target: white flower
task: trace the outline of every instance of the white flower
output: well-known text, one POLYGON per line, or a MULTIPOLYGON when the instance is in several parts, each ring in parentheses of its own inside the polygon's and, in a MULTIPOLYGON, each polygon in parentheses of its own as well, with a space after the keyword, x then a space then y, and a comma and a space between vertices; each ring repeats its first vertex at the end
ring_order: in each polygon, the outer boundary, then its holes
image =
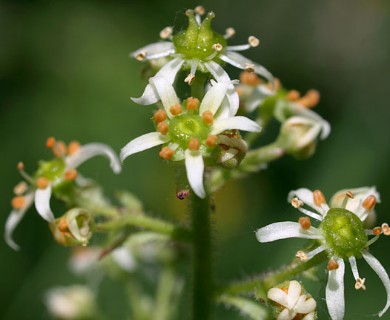
POLYGON ((203 184, 204 163, 203 158, 209 156, 218 142, 218 135, 227 130, 235 129, 249 131, 260 131, 259 125, 246 117, 235 116, 238 106, 238 101, 231 105, 227 101, 227 93, 229 89, 229 84, 222 82, 213 82, 211 87, 206 93, 202 101, 191 97, 181 104, 171 83, 165 77, 155 76, 150 81, 152 98, 147 103, 154 103, 161 100, 164 109, 156 112, 154 118, 158 131, 146 134, 131 141, 121 150, 120 157, 122 161, 130 155, 160 145, 165 144, 159 155, 164 159, 176 161, 184 159, 189 183, 195 194, 202 198, 206 195, 203 184))
POLYGON ((24 172, 23 163, 18 163, 18 168, 23 176, 30 185, 23 182, 17 185, 14 190, 16 195, 12 201, 13 208, 6 222, 5 229, 5 240, 9 246, 16 250, 20 247, 12 240, 12 233, 34 201, 37 212, 41 217, 50 223, 55 221, 55 217, 50 207, 50 200, 52 192, 58 192, 62 195, 62 188, 66 186, 74 181, 78 184, 82 184, 84 180, 78 176, 76 169, 77 167, 94 156, 103 155, 109 159, 112 170, 117 174, 121 171, 121 166, 118 158, 112 148, 104 144, 98 143, 92 143, 80 146, 79 142, 72 142, 67 146, 61 141, 57 141, 53 138, 49 138, 47 144, 52 150, 56 157, 54 160, 46 162, 40 162, 40 166, 33 178, 24 172))
POLYGON ((315 320, 316 301, 303 292, 301 284, 297 281, 294 280, 289 282, 289 287, 285 289, 276 287, 270 289, 267 294, 268 299, 272 300, 281 306, 282 308, 281 312, 277 316, 276 320, 293 320, 299 314, 304 317, 298 319, 307 320, 315 320))
POLYGON ((379 313, 380 317, 390 308, 390 280, 388 274, 378 260, 368 252, 368 247, 377 240, 380 234, 390 235, 389 225, 384 224, 371 230, 364 230, 362 221, 373 209, 376 203, 376 198, 380 196, 373 187, 370 194, 360 192, 368 196, 361 198, 358 194, 359 206, 353 206, 353 213, 347 209, 349 200, 354 198, 353 192, 349 191, 344 194, 344 199, 339 206, 330 209, 322 193, 318 190, 313 192, 307 189, 300 189, 290 192, 289 199, 293 206, 305 214, 321 222, 319 228, 312 227, 309 217, 301 217, 298 222, 280 222, 258 229, 256 233, 257 239, 261 242, 269 242, 293 237, 318 240, 320 244, 317 248, 307 253, 300 251, 296 255, 303 261, 307 261, 324 250, 330 259, 328 265, 329 276, 326 291, 326 300, 329 312, 333 320, 342 320, 344 316, 344 260, 349 260, 356 283, 355 289, 365 289, 365 278, 360 278, 355 257, 363 257, 370 266, 377 274, 383 283, 387 293, 386 305, 379 313), (316 213, 301 207, 307 205, 316 211, 316 213), (368 241, 368 236, 376 236, 368 241))
POLYGON ((96 311, 95 298, 94 294, 88 287, 79 285, 74 285, 67 287, 56 287, 49 290, 46 295, 45 299, 45 303, 51 316, 52 316, 56 319, 70 320, 79 319, 94 319, 96 311))
MULTIPOLYGON (((163 30, 160 35, 163 39, 172 41, 162 41, 150 44, 130 54, 139 61, 160 59, 166 57, 172 57, 173 59, 166 68, 162 68, 157 75, 164 77, 172 84, 179 70, 183 68, 191 70, 185 80, 189 85, 194 81, 197 69, 203 72, 210 72, 216 81, 230 82, 230 78, 218 63, 213 62, 213 60, 221 60, 243 70, 249 70, 260 75, 269 81, 273 82, 272 74, 262 66, 246 58, 237 52, 246 50, 259 45, 259 40, 252 36, 248 38, 248 44, 235 46, 227 46, 225 41, 234 34, 233 28, 229 28, 224 36, 214 32, 211 28, 211 21, 215 15, 213 12, 209 12, 202 23, 200 16, 204 13, 204 9, 200 10, 196 10, 195 15, 193 10, 187 10, 186 14, 189 20, 188 29, 172 36, 172 28, 168 27, 163 30)), ((151 93, 151 87, 147 87, 142 97, 145 98, 151 93)), ((232 84, 229 88, 230 92, 228 96, 232 97, 236 93, 232 84)), ((139 99, 132 99, 135 101, 142 104, 139 99)))

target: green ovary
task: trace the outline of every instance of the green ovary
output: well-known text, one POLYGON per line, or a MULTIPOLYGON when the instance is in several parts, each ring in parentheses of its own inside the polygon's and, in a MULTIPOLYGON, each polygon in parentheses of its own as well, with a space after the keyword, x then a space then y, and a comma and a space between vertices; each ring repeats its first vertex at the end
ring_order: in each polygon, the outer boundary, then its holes
POLYGON ((213 31, 211 27, 211 21, 214 17, 214 14, 210 12, 206 18, 205 18, 200 26, 196 22, 193 12, 191 11, 187 13, 189 21, 187 30, 182 31, 173 37, 173 42, 177 53, 179 53, 183 55, 185 59, 203 60, 214 53, 213 45, 218 43, 225 47, 226 45, 226 41, 223 36, 213 31))
POLYGON ((366 245, 368 238, 363 227, 363 224, 359 218, 353 213, 345 209, 339 208, 333 208, 328 211, 321 225, 324 235, 328 251, 332 255, 336 255, 341 258, 346 259, 352 256, 359 257, 361 256, 361 251, 366 245))
POLYGON ((168 133, 170 138, 172 142, 179 144, 183 149, 186 149, 191 138, 196 138, 200 141, 206 139, 210 131, 209 127, 204 123, 199 115, 194 115, 185 114, 176 116, 171 119, 169 125, 169 129, 168 133))

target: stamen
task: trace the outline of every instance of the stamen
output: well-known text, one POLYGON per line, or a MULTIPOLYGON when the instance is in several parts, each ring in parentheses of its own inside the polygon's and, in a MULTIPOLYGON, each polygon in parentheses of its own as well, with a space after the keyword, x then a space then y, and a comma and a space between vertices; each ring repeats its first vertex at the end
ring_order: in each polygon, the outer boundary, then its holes
POLYGON ((373 231, 373 235, 380 235, 382 232, 382 228, 380 227, 375 227, 374 229, 373 227, 372 233, 373 231))
POLYGON ((253 72, 242 71, 240 75, 240 83, 251 86, 255 86, 261 83, 261 79, 253 72))
POLYGON ((26 200, 24 196, 17 196, 12 199, 11 204, 14 209, 18 210, 23 208, 26 202, 26 200))
POLYGON ((66 180, 70 180, 71 181, 76 179, 78 175, 78 173, 76 169, 72 168, 68 170, 67 170, 64 175, 66 180))
POLYGON ((48 148, 52 148, 54 145, 56 141, 57 140, 53 137, 49 137, 46 142, 46 147, 48 148))
POLYGON ((193 97, 189 97, 187 100, 187 110, 197 110, 199 106, 200 102, 199 99, 193 97))
POLYGON ((166 146, 164 147, 163 147, 159 153, 159 156, 165 160, 167 160, 171 159, 174 154, 174 151, 170 148, 166 146))
POLYGON ((185 82, 189 85, 191 85, 193 82, 195 78, 195 75, 191 73, 190 74, 189 73, 185 79, 184 78, 184 82, 185 82))
POLYGON ((236 32, 234 28, 230 27, 226 29, 225 32, 224 38, 227 39, 228 39, 234 36, 236 32))
POLYGON ((321 206, 321 205, 326 203, 326 202, 325 198, 323 194, 320 190, 317 190, 313 191, 313 198, 314 202, 317 206, 321 206))
POLYGON ((296 197, 291 200, 291 204, 294 208, 298 208, 304 205, 303 201, 302 201, 296 197))
POLYGON ((390 229, 387 223, 383 223, 381 227, 384 235, 389 236, 390 234, 390 229))
POLYGON ((24 163, 22 162, 18 162, 17 167, 17 171, 18 169, 20 173, 23 178, 29 182, 29 183, 34 184, 34 179, 28 174, 24 171, 24 163))
POLYGON ((305 252, 301 251, 299 251, 296 253, 296 257, 302 261, 303 262, 307 261, 308 259, 308 258, 305 252))
POLYGON ((161 109, 157 110, 154 114, 154 120, 158 123, 166 120, 167 117, 166 112, 161 109))
POLYGON ((343 201, 341 205, 342 208, 346 208, 349 199, 353 199, 354 197, 353 193, 351 191, 347 191, 345 194, 343 201))
POLYGON ((199 140, 196 138, 191 138, 188 144, 188 149, 192 151, 198 151, 200 146, 199 140))
POLYGON ((17 170, 21 171, 24 170, 24 163, 22 162, 18 162, 17 166, 17 170))
POLYGON ((208 110, 208 111, 203 112, 202 115, 202 119, 204 123, 208 125, 212 125, 213 123, 213 114, 212 112, 208 110))
POLYGON ((339 265, 337 261, 338 260, 332 259, 330 260, 329 261, 327 266, 327 270, 329 271, 336 270, 339 268, 339 265))
POLYGON ((136 60, 140 61, 144 61, 146 57, 147 53, 146 51, 140 51, 142 52, 138 52, 135 57, 136 59, 136 60))
POLYGON ((322 221, 323 219, 324 218, 320 215, 316 213, 310 211, 301 207, 297 207, 297 209, 308 216, 313 218, 319 221, 322 221))
POLYGON ((300 217, 298 221, 300 225, 303 230, 306 230, 310 229, 311 225, 311 222, 309 217, 300 217))
POLYGON ((173 28, 169 26, 165 27, 162 31, 161 29, 159 36, 160 34, 160 38, 165 39, 167 39, 171 37, 173 32, 173 28))
POLYGON ((366 290, 365 282, 365 278, 361 279, 362 278, 358 278, 357 280, 356 278, 355 289, 357 290, 361 290, 359 289, 366 290))
POLYGON ((68 154, 70 155, 74 155, 80 148, 80 143, 77 141, 73 141, 69 143, 68 148, 68 154))
POLYGON ((346 194, 347 197, 351 199, 354 199, 354 195, 351 191, 347 191, 346 194))
POLYGON ((210 148, 214 147, 216 145, 218 138, 217 136, 213 135, 209 135, 206 140, 205 142, 206 146, 208 146, 210 148))
POLYGON ((52 149, 52 151, 55 157, 60 158, 61 158, 65 157, 67 150, 65 143, 62 141, 57 141, 54 145, 52 149))
POLYGON ((201 15, 199 16, 203 16, 205 13, 205 8, 203 6, 199 5, 200 6, 195 7, 194 11, 196 12, 194 13, 201 15))
MULTIPOLYGON (((368 241, 367 242, 365 246, 365 248, 367 248, 377 241, 380 237, 380 234, 376 235, 374 235, 376 236, 372 238, 368 241)), ((367 233, 367 231, 371 231, 372 233, 372 230, 366 230, 366 234, 369 235, 371 235, 367 233)))
POLYGON ((306 254, 307 260, 309 260, 319 253, 325 250, 326 248, 326 246, 324 245, 322 245, 320 246, 306 254))
POLYGON ((251 47, 256 47, 260 44, 260 40, 257 38, 253 36, 251 36, 248 38, 248 42, 251 47))
POLYGON ((182 108, 180 104, 176 104, 176 105, 170 107, 170 111, 172 114, 173 115, 180 115, 178 114, 182 113, 182 108))
POLYGON ((219 43, 215 43, 217 44, 213 44, 212 49, 218 52, 222 51, 223 49, 223 45, 219 43))
POLYGON ((14 187, 13 191, 15 195, 22 195, 27 191, 28 187, 27 183, 23 181, 19 183, 14 187))
POLYGON ((249 63, 245 63, 244 70, 244 71, 249 72, 254 72, 254 66, 255 68, 254 64, 249 63))
POLYGON ((157 131, 161 133, 162 135, 166 135, 168 133, 169 127, 167 123, 165 122, 159 122, 157 126, 157 131))
POLYGON ((320 95, 319 91, 318 91, 314 89, 310 89, 306 94, 307 99, 308 97, 309 102, 309 106, 310 108, 314 107, 319 103, 320 99, 320 95))
POLYGON ((269 82, 267 85, 267 87, 271 90, 275 92, 279 91, 280 87, 281 87, 281 83, 279 79, 275 77, 273 82, 269 82))
POLYGON ((356 279, 360 279, 360 277, 357 266, 356 260, 354 256, 350 256, 352 257, 349 257, 349 262, 351 266, 352 272, 356 281, 358 280, 356 279))
POLYGON ((45 189, 50 183, 49 179, 45 177, 40 177, 38 178, 37 178, 36 182, 36 186, 40 189, 45 189))
POLYGON ((376 197, 374 195, 370 195, 363 201, 362 206, 362 207, 369 211, 371 211, 374 207, 376 204, 376 197))
POLYGON ((287 94, 287 100, 292 101, 297 101, 300 97, 300 93, 296 90, 290 90, 287 94))
POLYGON ((62 232, 66 232, 68 231, 68 227, 67 220, 65 218, 61 218, 58 223, 57 225, 58 229, 62 232))

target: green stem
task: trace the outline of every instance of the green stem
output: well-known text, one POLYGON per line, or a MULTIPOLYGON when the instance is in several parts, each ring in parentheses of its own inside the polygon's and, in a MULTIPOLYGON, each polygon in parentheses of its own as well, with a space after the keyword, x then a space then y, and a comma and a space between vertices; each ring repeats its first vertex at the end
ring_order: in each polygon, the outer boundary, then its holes
POLYGON ((145 215, 141 214, 128 214, 124 213, 120 218, 99 224, 95 226, 95 231, 100 232, 109 232, 123 228, 125 226, 133 226, 152 231, 169 236, 173 239, 181 241, 190 242, 192 237, 191 231, 187 229, 156 218, 149 217, 145 215))
POLYGON ((298 260, 299 259, 294 259, 290 264, 282 267, 275 271, 254 276, 245 280, 233 283, 226 286, 220 288, 218 291, 219 294, 240 294, 244 293, 255 292, 263 298, 264 298, 264 293, 274 286, 285 281, 293 279, 297 275, 316 266, 326 260, 326 254, 322 253, 317 255, 308 261, 303 263, 298 260))
POLYGON ((199 198, 194 194, 192 192, 191 199, 191 210, 193 234, 193 282, 192 286, 193 294, 192 319, 195 320, 201 319, 206 320, 210 319, 211 307, 213 292, 212 269, 211 249, 212 245, 211 240, 210 209, 208 198, 204 199, 199 198))

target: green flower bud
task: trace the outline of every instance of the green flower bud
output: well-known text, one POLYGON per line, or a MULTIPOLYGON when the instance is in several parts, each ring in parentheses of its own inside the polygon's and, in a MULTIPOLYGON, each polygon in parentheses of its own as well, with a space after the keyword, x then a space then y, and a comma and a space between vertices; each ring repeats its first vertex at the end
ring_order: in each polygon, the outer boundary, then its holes
POLYGON ((88 242, 92 235, 91 227, 93 222, 92 215, 87 211, 83 209, 79 208, 73 208, 68 211, 61 217, 50 223, 49 226, 53 234, 55 241, 64 246, 76 246, 80 245, 85 246, 89 243, 88 242))

